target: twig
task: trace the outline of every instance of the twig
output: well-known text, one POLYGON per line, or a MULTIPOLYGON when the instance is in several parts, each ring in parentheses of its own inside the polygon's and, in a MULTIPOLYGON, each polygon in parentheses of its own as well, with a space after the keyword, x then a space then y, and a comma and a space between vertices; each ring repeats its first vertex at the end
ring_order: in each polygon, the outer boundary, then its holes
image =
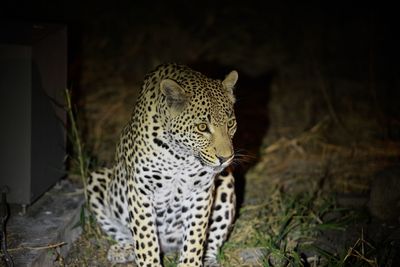
POLYGON ((67 244, 66 242, 58 242, 60 243, 50 244, 50 245, 34 247, 30 246, 22 246, 15 248, 8 249, 8 251, 16 251, 25 249, 34 250, 38 250, 49 249, 61 247, 67 244))

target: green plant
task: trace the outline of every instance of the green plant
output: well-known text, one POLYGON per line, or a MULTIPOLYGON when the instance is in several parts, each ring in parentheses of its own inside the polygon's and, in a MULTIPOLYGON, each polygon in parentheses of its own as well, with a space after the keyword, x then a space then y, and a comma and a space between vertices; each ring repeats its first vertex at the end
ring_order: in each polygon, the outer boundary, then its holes
POLYGON ((173 254, 168 254, 164 256, 164 263, 165 267, 176 267, 177 265, 178 257, 177 253, 171 253, 173 254))
POLYGON ((82 142, 81 133, 78 127, 77 122, 73 108, 71 100, 71 93, 67 88, 65 91, 66 106, 66 110, 70 127, 69 135, 69 139, 72 145, 73 155, 69 155, 74 162, 78 164, 79 168, 79 173, 84 188, 85 196, 86 198, 86 191, 88 172, 89 165, 90 159, 84 149, 83 143, 82 142))
MULTIPOLYGON (((81 132, 78 126, 77 121, 71 99, 71 93, 67 88, 65 92, 66 110, 70 127, 68 136, 72 146, 72 152, 69 156, 72 163, 78 166, 78 170, 81 181, 83 185, 83 190, 86 201, 87 199, 87 180, 89 167, 91 158, 85 150, 84 145, 82 141, 81 132)), ((89 209, 86 203, 81 207, 80 220, 73 227, 81 226, 84 231, 95 235, 96 237, 100 237, 100 231, 96 226, 94 218, 89 211, 86 215, 86 213, 89 209)))

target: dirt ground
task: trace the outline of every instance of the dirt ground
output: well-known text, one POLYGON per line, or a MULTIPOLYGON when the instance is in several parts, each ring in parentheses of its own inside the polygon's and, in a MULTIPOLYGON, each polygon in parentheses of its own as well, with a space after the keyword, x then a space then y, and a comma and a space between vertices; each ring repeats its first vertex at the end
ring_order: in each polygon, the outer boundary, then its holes
MULTIPOLYGON (((99 4, 90 12, 71 24, 70 78, 80 126, 83 132, 85 147, 91 157, 91 168, 111 163, 119 131, 128 119, 145 73, 164 62, 177 62, 186 64, 213 78, 221 78, 232 69, 239 71, 239 83, 236 89, 238 130, 234 143, 241 162, 236 168, 236 184, 238 196, 238 215, 233 232, 221 255, 223 266, 395 266, 400 254, 399 206, 400 194, 400 112, 398 102, 400 95, 397 65, 398 45, 394 40, 393 18, 387 10, 366 5, 354 7, 337 5, 326 6, 259 3, 245 5, 222 1, 197 4, 169 1, 151 6, 147 4, 99 4)), ((61 264, 68 266, 110 266, 104 257, 110 242, 90 232, 77 241, 71 253, 61 264)), ((173 260, 165 260, 165 266, 174 266, 173 260)))

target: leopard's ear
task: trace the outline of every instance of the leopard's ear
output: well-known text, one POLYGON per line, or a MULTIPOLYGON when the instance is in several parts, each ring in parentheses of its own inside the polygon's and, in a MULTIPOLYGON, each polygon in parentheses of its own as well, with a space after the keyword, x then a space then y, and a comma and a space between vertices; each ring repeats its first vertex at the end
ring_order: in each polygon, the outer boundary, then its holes
POLYGON ((224 87, 228 92, 229 94, 232 98, 231 100, 234 102, 235 102, 235 98, 233 92, 234 87, 238 79, 238 75, 237 71, 233 70, 228 74, 222 82, 222 83, 224 87))
POLYGON ((188 95, 180 85, 176 82, 170 79, 165 79, 160 82, 160 89, 166 98, 166 103, 171 113, 171 115, 175 116, 182 112, 189 102, 189 97, 188 95))

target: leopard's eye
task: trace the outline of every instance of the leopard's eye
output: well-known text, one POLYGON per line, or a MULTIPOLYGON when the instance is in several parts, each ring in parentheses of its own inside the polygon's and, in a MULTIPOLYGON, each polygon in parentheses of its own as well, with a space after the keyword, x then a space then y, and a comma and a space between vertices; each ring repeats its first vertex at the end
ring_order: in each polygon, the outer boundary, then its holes
POLYGON ((235 124, 235 120, 233 119, 229 119, 231 120, 228 120, 227 124, 228 128, 232 128, 235 124))
POLYGON ((200 123, 197 125, 197 129, 202 132, 204 132, 208 130, 208 127, 206 123, 200 123))

